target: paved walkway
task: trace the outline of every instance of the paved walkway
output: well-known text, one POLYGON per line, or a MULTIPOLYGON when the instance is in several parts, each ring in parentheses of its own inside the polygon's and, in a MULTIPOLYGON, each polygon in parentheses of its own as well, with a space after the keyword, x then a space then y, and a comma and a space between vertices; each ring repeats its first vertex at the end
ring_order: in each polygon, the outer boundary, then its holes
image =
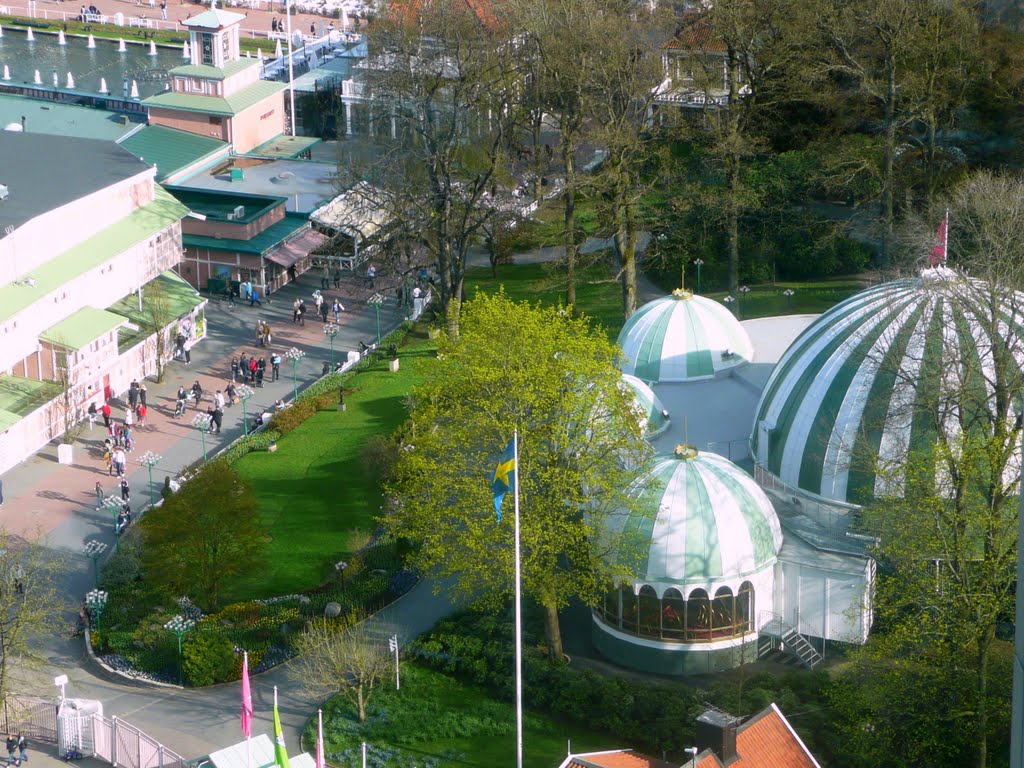
MULTIPOLYGON (((162 384, 147 382, 150 417, 146 428, 136 430, 137 446, 129 458, 128 478, 136 510, 149 493, 148 474, 136 461, 148 449, 164 456, 153 476, 155 486, 202 455, 201 435, 189 425, 196 411, 190 409, 180 421, 172 418, 176 388, 199 380, 208 394, 224 386, 230 376, 230 359, 243 351, 265 355, 294 346, 307 353, 296 368, 299 387, 314 381, 331 354, 319 320, 307 320, 304 328, 291 324, 291 303, 298 294, 308 299, 320 280, 310 273, 273 296, 273 303, 253 308, 213 301, 206 308, 210 336, 193 349, 191 365, 172 363, 162 384), (265 351, 253 344, 256 319, 270 321, 274 335, 271 348, 265 351)), ((88 662, 82 644, 63 635, 42 638, 36 648, 46 661, 39 670, 18 669, 15 690, 45 697, 56 693, 51 679, 62 672, 70 677, 67 695, 102 700, 106 714, 121 717, 187 757, 196 757, 240 740, 238 683, 198 690, 159 688, 107 675, 88 662)), ((7 473, 3 478, 5 502, 0 520, 11 532, 42 535, 48 546, 69 556, 69 568, 63 588, 69 602, 61 608, 69 627, 81 596, 93 586, 92 563, 81 553, 84 543, 94 538, 113 546, 113 519, 95 508, 94 484, 99 480, 111 494, 116 485, 103 468, 100 448, 105 431, 99 426, 75 443, 75 464, 57 465, 54 445, 7 473)), ((256 732, 270 732, 273 685, 279 685, 281 716, 290 751, 298 752, 298 733, 316 706, 288 677, 286 665, 253 678, 256 732)), ((437 596, 423 583, 381 614, 376 621, 388 633, 393 623, 405 639, 421 633, 452 608, 445 598, 437 596)), ((339 360, 361 340, 372 342, 376 337, 375 316, 364 285, 342 284, 341 298, 347 309, 334 345, 339 360)), ((255 391, 247 413, 270 406, 279 398, 290 399, 293 389, 290 367, 285 360, 281 379, 255 391)), ((207 449, 211 454, 242 434, 242 408, 227 409, 221 435, 206 435, 207 449)), ((386 283, 376 286, 388 297, 381 312, 382 333, 397 325, 402 316, 386 283)))

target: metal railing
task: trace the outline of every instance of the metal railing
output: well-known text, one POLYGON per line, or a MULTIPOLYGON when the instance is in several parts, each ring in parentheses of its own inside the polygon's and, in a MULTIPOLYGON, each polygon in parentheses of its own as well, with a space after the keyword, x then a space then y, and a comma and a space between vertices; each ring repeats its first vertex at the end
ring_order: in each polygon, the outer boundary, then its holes
POLYGON ((108 719, 100 715, 92 715, 93 739, 94 756, 114 766, 123 766, 127 768, 183 768, 187 763, 184 757, 162 745, 134 726, 115 717, 108 719))
POLYGON ((56 706, 52 700, 37 697, 9 694, 4 698, 2 712, 0 716, 0 731, 10 734, 23 733, 28 739, 46 743, 57 743, 57 729, 56 706))

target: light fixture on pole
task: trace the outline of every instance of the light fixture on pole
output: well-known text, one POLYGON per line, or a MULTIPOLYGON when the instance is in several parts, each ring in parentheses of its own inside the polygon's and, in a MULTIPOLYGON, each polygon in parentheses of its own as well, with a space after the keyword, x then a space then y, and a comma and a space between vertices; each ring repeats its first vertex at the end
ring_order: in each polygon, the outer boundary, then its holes
POLYGON ((739 300, 737 304, 738 316, 739 319, 742 319, 742 300, 745 295, 749 293, 751 289, 747 286, 739 286, 738 290, 739 296, 739 300))
POLYGON ((693 263, 697 269, 697 293, 700 294, 701 292, 701 268, 705 262, 702 259, 698 258, 693 261, 693 263))
POLYGON ((786 297, 786 301, 787 313, 790 309, 791 298, 795 292, 792 288, 786 288, 782 293, 786 297))
POLYGON ((384 301, 385 300, 383 295, 379 293, 375 293, 366 301, 374 307, 376 315, 376 329, 377 345, 379 349, 381 341, 380 320, 380 308, 384 301))
POLYGON ((723 298, 723 302, 724 302, 728 305, 731 310, 732 308, 732 304, 737 301, 734 295, 728 295, 723 298))
POLYGON ((94 577, 95 585, 98 589, 98 561, 109 546, 104 542, 95 539, 87 542, 84 546, 83 551, 92 560, 94 568, 94 577))
POLYGON ((333 323, 328 323, 323 328, 323 333, 329 340, 331 352, 331 370, 333 371, 335 367, 335 361, 334 340, 339 331, 339 326, 333 323))
POLYGON ((101 616, 107 604, 108 598, 108 594, 105 590, 93 589, 88 592, 85 597, 85 601, 90 613, 92 624, 97 634, 100 630, 101 616))
POLYGON ((69 682, 69 678, 65 673, 54 677, 54 685, 60 688, 60 698, 62 701, 66 698, 65 687, 69 682))
POLYGON ((284 353, 284 358, 288 359, 291 362, 293 370, 293 402, 297 397, 297 367, 300 360, 305 356, 304 352, 294 347, 293 347, 284 353))
POLYGON ((179 685, 183 685, 182 662, 182 639, 195 625, 195 621, 179 614, 170 619, 164 626, 165 629, 173 633, 177 638, 179 676, 179 685))
POLYGON ((148 471, 148 477, 150 493, 150 506, 155 505, 155 489, 152 476, 153 468, 158 465, 162 458, 161 456, 151 451, 147 451, 139 458, 139 463, 147 467, 148 471))
POLYGON ((699 751, 697 747, 688 747, 683 750, 690 756, 690 764, 691 768, 694 768, 696 765, 696 757, 699 751))
POLYGON ((210 416, 204 413, 200 413, 195 416, 191 422, 191 426, 199 431, 201 435, 203 458, 204 465, 207 461, 207 450, 205 440, 205 435, 210 427, 210 416))
POLYGON ((247 418, 247 402, 254 394, 254 390, 250 387, 244 384, 241 384, 236 389, 236 394, 239 398, 241 402, 243 411, 243 431, 245 435, 248 435, 249 428, 247 418))
POLYGON ((397 633, 389 638, 389 649, 394 653, 395 659, 396 685, 396 690, 400 689, 399 653, 399 643, 397 633))
POLYGON ((113 521, 115 534, 115 551, 119 551, 119 538, 117 528, 117 519, 118 513, 124 508, 124 501, 119 496, 110 495, 105 498, 102 503, 102 508, 111 513, 113 521))

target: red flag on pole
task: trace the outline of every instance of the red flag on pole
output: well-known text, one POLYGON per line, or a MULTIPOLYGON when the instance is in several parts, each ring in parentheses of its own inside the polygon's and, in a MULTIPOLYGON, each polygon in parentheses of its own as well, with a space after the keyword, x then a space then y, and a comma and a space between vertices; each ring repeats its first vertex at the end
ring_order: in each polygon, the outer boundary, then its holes
POLYGON ((248 670, 247 651, 243 655, 242 686, 242 698, 241 721, 242 732, 247 738, 251 737, 253 714, 249 675, 248 670))
POLYGON ((930 252, 929 261, 931 265, 938 265, 945 264, 947 258, 948 248, 948 210, 938 228, 937 243, 930 252))
POLYGON ((322 724, 322 710, 318 710, 318 732, 316 756, 316 768, 326 768, 325 760, 322 724))

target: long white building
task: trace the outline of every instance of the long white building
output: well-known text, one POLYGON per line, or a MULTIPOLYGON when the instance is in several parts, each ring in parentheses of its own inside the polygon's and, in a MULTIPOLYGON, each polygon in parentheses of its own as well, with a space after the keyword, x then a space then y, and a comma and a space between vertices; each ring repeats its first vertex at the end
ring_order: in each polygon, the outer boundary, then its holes
POLYGON ((82 418, 91 402, 101 403, 127 389, 131 380, 158 372, 158 345, 163 365, 173 352, 172 336, 184 330, 191 342, 204 335, 203 300, 172 271, 183 254, 180 221, 188 210, 155 183, 155 169, 112 142, 15 132, 0 132, 0 311, 0 474, 20 462, 82 418), (164 339, 157 345, 158 327, 164 339))

